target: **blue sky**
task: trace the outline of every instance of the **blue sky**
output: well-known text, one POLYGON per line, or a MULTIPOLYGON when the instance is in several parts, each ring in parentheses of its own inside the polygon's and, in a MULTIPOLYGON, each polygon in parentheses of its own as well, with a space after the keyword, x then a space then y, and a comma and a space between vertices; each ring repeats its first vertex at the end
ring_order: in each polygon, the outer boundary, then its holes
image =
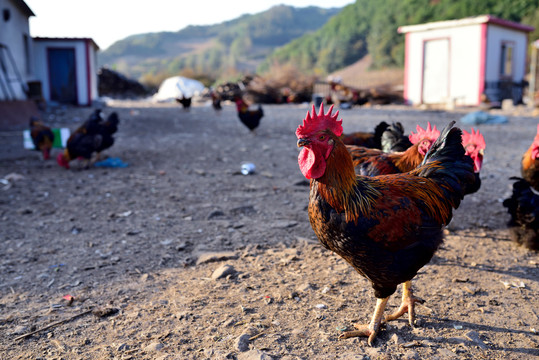
POLYGON ((149 1, 119 0, 24 0, 37 16, 30 18, 30 28, 31 36, 38 37, 91 37, 103 51, 116 41, 134 34, 164 31, 177 31, 189 25, 205 25, 214 24, 233 19, 245 14, 252 14, 264 11, 275 5, 282 4, 291 5, 296 7, 317 6, 326 8, 331 7, 340 7, 353 3, 353 0, 230 0, 226 1, 218 0, 153 0, 149 1))

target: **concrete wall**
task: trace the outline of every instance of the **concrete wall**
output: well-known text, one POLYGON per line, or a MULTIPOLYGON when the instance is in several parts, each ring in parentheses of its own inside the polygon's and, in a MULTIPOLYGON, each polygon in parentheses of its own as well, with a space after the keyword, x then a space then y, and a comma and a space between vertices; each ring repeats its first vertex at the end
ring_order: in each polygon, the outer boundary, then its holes
MULTIPOLYGON (((23 12, 10 0, 0 0, 0 43, 6 45, 9 49, 10 54, 12 55, 18 71, 24 84, 33 77, 31 60, 32 56, 32 39, 30 36, 28 15, 23 12), (10 15, 9 20, 5 20, 3 14, 4 9, 8 10, 10 15)), ((0 49, 0 51, 4 57, 4 60, 7 64, 8 75, 6 80, 3 72, 0 71, 0 82, 3 82, 8 81, 15 94, 15 99, 27 99, 23 89, 6 51, 0 49)), ((6 95, 0 83, 0 100, 12 100, 11 95, 6 95)))

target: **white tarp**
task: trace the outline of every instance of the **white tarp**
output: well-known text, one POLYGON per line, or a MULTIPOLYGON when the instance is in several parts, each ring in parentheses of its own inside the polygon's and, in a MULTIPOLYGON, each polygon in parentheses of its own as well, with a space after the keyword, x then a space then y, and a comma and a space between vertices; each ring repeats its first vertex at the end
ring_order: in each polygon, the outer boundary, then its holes
POLYGON ((179 76, 168 78, 161 84, 157 93, 153 97, 154 100, 159 101, 165 101, 179 99, 183 97, 186 98, 190 98, 194 96, 199 94, 204 89, 204 85, 200 82, 196 80, 179 76))

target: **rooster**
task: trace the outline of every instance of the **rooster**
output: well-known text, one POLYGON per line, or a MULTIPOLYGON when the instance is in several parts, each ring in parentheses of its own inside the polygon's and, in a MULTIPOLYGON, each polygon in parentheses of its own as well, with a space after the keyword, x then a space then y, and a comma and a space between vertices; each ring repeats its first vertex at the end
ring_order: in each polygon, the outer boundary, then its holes
POLYGON ((429 122, 426 130, 418 126, 416 127, 417 133, 411 132, 409 139, 413 145, 404 152, 387 154, 380 150, 354 146, 346 146, 351 155, 356 172, 358 175, 374 176, 388 174, 407 172, 412 170, 421 164, 427 151, 434 142, 439 136, 440 132, 436 128, 436 126, 432 127, 429 122))
POLYGON ((338 111, 332 115, 333 105, 326 114, 321 104, 319 113, 315 114, 315 106, 296 130, 297 145, 302 148, 298 160, 300 170, 310 182, 309 219, 315 233, 323 245, 343 258, 371 282, 377 299, 375 312, 369 325, 355 325, 357 330, 343 333, 341 337, 367 336, 369 345, 374 341, 383 320, 383 313, 389 297, 395 292, 398 284, 403 284, 402 306, 394 313, 385 317, 385 321, 393 320, 408 312, 409 323, 413 327, 415 315, 414 304, 421 301, 412 295, 411 280, 423 266, 427 264, 443 240, 442 228, 450 222, 453 208, 457 208, 464 195, 465 187, 474 180, 473 162, 465 153, 461 143, 461 131, 450 123, 432 146, 422 165, 409 173, 396 174, 372 177, 359 176, 355 174, 352 158, 340 138, 343 130, 341 120, 337 120, 338 111))
POLYGON ((32 116, 30 120, 30 135, 36 151, 42 151, 43 159, 47 161, 50 157, 50 152, 53 145, 54 139, 54 134, 50 128, 42 123, 36 117, 32 116))
POLYGON ((259 126, 261 118, 265 115, 262 108, 259 104, 257 109, 255 110, 250 109, 246 102, 245 102, 241 96, 235 96, 234 99, 237 108, 238 116, 241 122, 252 132, 259 126))
POLYGON ((481 180, 479 175, 482 167, 484 153, 486 145, 483 135, 478 130, 476 131, 471 127, 471 133, 469 133, 465 130, 463 130, 462 139, 462 144, 465 150, 465 154, 473 160, 474 164, 475 181, 466 189, 466 194, 470 194, 478 191, 481 185, 481 180))
POLYGON ((532 143, 528 149, 524 154, 521 161, 521 175, 535 190, 539 191, 539 123, 537 126, 537 133, 532 143))
POLYGON ((119 118, 116 112, 110 114, 106 121, 104 120, 100 110, 97 110, 68 138, 65 151, 57 156, 57 163, 61 166, 69 170, 69 162, 77 158, 81 158, 85 160, 85 168, 88 168, 93 154, 96 153, 96 159, 100 159, 100 153, 114 144, 114 139, 113 134, 118 131, 119 118))
POLYGON ((510 218, 508 225, 510 230, 511 238, 517 243, 530 249, 538 251, 539 247, 539 195, 527 180, 521 178, 513 177, 511 179, 516 180, 513 184, 513 188, 511 197, 503 201, 503 206, 507 208, 510 218))
POLYGON ((381 148, 383 152, 388 153, 399 152, 403 152, 413 145, 412 144, 408 136, 404 136, 404 129, 401 123, 397 122, 387 127, 387 129, 383 132, 381 140, 381 148))
POLYGON ((343 134, 341 138, 342 142, 346 145, 351 145, 360 146, 368 148, 382 149, 382 145, 381 143, 382 135, 389 126, 385 121, 381 121, 375 128, 373 133, 367 132, 356 132, 347 134, 343 134))

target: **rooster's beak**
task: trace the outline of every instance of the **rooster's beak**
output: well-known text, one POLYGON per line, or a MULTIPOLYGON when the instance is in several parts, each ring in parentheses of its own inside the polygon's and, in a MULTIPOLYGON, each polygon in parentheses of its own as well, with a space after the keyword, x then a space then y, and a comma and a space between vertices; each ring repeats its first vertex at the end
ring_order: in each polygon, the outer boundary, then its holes
POLYGON ((307 145, 311 143, 311 141, 307 139, 303 138, 299 139, 298 138, 297 145, 298 147, 302 147, 307 145))

